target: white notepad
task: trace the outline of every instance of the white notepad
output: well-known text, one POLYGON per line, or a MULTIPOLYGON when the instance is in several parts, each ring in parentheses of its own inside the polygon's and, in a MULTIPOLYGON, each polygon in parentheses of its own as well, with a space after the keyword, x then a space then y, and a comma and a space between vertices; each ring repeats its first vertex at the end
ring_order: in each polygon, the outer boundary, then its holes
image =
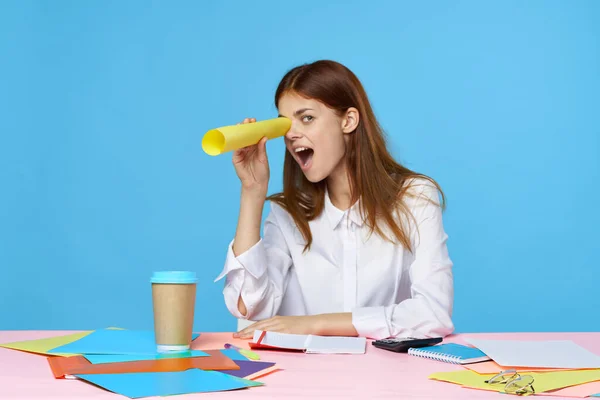
POLYGON ((267 347, 303 351, 306 353, 319 354, 364 354, 366 351, 366 338, 358 337, 328 336, 290 334, 273 332, 266 332, 260 344, 256 344, 264 331, 256 330, 251 345, 254 348, 267 347))
POLYGON ((500 365, 510 367, 562 368, 582 369, 591 368, 600 368, 600 356, 597 355, 569 340, 523 341, 525 340, 488 340, 484 339, 468 338, 466 341, 478 348, 500 365))

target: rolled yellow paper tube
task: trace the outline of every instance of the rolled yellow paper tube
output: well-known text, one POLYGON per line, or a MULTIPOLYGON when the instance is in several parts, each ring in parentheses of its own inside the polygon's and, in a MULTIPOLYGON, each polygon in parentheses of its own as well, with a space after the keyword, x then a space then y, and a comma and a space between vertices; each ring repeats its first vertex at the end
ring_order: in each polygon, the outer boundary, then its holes
POLYGON ((272 139, 283 136, 288 132, 291 126, 291 120, 284 117, 279 117, 273 119, 238 125, 226 126, 210 130, 205 133, 202 142, 202 148, 208 154, 214 156, 230 151, 238 149, 258 143, 263 136, 272 139))

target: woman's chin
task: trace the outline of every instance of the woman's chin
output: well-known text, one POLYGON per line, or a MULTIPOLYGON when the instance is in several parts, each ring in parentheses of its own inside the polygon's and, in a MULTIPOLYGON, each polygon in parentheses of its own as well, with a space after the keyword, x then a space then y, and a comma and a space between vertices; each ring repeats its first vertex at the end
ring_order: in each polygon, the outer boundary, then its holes
POLYGON ((308 181, 312 183, 316 183, 320 182, 326 178, 326 176, 321 176, 324 174, 316 174, 314 170, 310 170, 308 171, 303 171, 305 176, 308 181))

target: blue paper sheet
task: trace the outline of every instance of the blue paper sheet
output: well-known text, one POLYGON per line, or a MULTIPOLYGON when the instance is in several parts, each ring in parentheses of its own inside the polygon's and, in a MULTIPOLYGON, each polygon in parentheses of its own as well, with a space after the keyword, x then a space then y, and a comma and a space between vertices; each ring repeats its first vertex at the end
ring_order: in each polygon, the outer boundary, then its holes
MULTIPOLYGON (((103 329, 97 330, 77 341, 50 350, 49 353, 99 354, 118 354, 141 355, 157 355, 154 331, 124 330, 117 330, 103 329)), ((197 338, 200 335, 194 334, 193 339, 197 338)))
POLYGON ((192 369, 186 371, 176 372, 137 373, 117 374, 90 374, 76 375, 77 377, 116 393, 132 398, 137 398, 155 396, 164 396, 194 393, 213 392, 239 389, 262 385, 261 383, 238 378, 215 371, 205 371, 197 369, 192 369))
POLYGON ((190 350, 192 351, 173 353, 164 353, 152 355, 124 354, 85 354, 84 357, 92 364, 100 364, 120 362, 155 360, 169 358, 182 358, 199 357, 210 356, 207 353, 196 350, 190 350))
POLYGON ((239 352, 238 350, 234 349, 223 349, 221 350, 220 350, 223 354, 232 360, 237 361, 248 361, 249 359, 240 353, 239 352))

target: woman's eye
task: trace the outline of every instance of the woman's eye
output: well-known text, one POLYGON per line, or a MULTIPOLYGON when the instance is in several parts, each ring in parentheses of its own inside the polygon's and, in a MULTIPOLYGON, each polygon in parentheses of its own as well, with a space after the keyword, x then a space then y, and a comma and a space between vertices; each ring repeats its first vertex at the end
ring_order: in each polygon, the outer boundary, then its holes
POLYGON ((309 122, 310 122, 314 119, 313 117, 309 115, 306 115, 302 117, 302 121, 306 123, 309 122))

